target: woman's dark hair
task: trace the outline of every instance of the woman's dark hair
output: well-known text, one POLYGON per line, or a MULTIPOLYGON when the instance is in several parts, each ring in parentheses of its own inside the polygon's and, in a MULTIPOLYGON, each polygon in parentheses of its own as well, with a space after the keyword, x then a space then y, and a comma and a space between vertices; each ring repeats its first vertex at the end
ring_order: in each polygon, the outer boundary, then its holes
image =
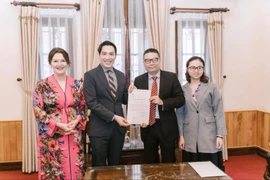
POLYGON ((188 74, 188 69, 190 62, 196 60, 200 60, 202 62, 203 66, 203 73, 200 79, 201 82, 206 83, 210 80, 209 79, 205 74, 204 70, 205 66, 205 63, 203 59, 202 58, 197 56, 194 56, 192 57, 187 61, 186 66, 186 70, 185 77, 186 75, 186 79, 190 84, 191 79, 189 73, 188 74))
POLYGON ((100 54, 103 47, 104 46, 112 46, 113 47, 115 51, 115 56, 117 53, 117 49, 114 43, 113 43, 109 41, 105 41, 101 43, 98 48, 98 53, 100 54))
POLYGON ((68 53, 63 49, 58 47, 54 48, 50 51, 50 52, 48 56, 48 61, 50 65, 51 63, 53 58, 56 53, 61 53, 63 56, 68 65, 70 65, 70 61, 68 53))

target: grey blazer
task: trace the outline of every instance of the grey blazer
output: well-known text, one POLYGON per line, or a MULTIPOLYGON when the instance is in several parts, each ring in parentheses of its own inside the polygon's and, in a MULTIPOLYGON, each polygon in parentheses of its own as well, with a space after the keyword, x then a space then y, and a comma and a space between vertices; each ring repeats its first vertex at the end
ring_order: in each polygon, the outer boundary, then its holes
POLYGON ((225 136, 227 133, 221 96, 218 88, 215 84, 210 82, 206 83, 201 82, 201 86, 198 94, 197 101, 197 105, 192 97, 191 89, 188 83, 183 86, 184 95, 186 100, 185 105, 178 109, 177 110, 177 118, 180 136, 184 136, 185 144, 185 151, 189 152, 196 153, 196 143, 198 146, 198 152, 203 153, 215 153, 222 150, 216 148, 216 136, 219 135, 225 136))

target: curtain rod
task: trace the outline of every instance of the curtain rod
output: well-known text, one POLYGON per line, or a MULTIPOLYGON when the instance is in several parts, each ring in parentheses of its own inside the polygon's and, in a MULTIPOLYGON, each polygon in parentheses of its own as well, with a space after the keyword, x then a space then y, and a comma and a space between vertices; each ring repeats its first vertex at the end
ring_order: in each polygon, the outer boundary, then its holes
POLYGON ((172 14, 180 12, 184 12, 188 13, 193 12, 202 13, 206 13, 221 12, 226 12, 231 10, 227 8, 181 8, 171 7, 170 10, 170 14, 172 14))
POLYGON ((10 2, 11 5, 18 6, 32 6, 42 8, 76 8, 77 11, 81 10, 80 9, 80 4, 76 3, 72 4, 64 3, 43 3, 31 2, 27 2, 21 1, 23 2, 16 1, 10 2))

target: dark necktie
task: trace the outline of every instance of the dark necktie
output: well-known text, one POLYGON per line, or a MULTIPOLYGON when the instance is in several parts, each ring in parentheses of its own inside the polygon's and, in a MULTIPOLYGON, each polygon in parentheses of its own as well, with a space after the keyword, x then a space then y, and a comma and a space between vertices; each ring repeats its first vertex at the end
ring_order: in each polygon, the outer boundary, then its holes
POLYGON ((111 70, 109 70, 107 71, 108 75, 109 85, 111 93, 115 98, 116 96, 116 86, 115 86, 113 74, 111 70))
MULTIPOLYGON (((152 103, 150 105, 150 112, 149 125, 151 126, 155 123, 156 113, 156 104, 152 103)), ((152 77, 154 81, 153 82, 151 92, 151 97, 153 96, 157 96, 157 81, 156 83, 157 78, 158 77, 154 76, 152 77)))

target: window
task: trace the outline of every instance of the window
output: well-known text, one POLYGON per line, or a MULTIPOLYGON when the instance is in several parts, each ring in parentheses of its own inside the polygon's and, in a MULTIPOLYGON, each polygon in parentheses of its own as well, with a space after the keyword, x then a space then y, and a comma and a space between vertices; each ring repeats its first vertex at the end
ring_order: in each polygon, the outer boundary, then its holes
POLYGON ((143 52, 147 49, 148 45, 146 26, 143 1, 141 0, 129 0, 131 1, 123 0, 107 0, 105 4, 104 24, 103 25, 102 41, 107 40, 112 41, 117 47, 117 57, 114 64, 115 68, 123 72, 128 72, 130 73, 125 75, 130 76, 130 82, 134 81, 135 77, 144 73, 145 71, 143 63, 143 52), (129 34, 129 42, 130 52, 127 51, 126 46, 126 39, 129 34), (126 67, 126 53, 129 53, 129 62, 130 66, 126 67), (128 16, 128 23, 125 22, 125 17, 128 16), (128 24, 128 34, 126 29, 126 25, 128 24), (128 6, 125 6, 124 3, 128 3, 128 6), (127 12, 127 14, 123 13, 127 12))
POLYGON ((186 63, 189 58, 193 56, 199 56, 203 58, 205 62, 205 69, 206 75, 210 77, 210 69, 209 52, 208 43, 207 28, 208 30, 207 23, 207 15, 205 14, 184 14, 182 13, 177 23, 177 37, 178 35, 177 43, 177 47, 178 53, 177 51, 178 69, 178 75, 181 85, 183 85, 187 83, 185 76, 186 68, 186 63))
POLYGON ((146 23, 144 9, 144 5, 142 0, 131 0, 133 1, 128 1, 128 19, 129 28, 130 50, 130 82, 133 83, 134 79, 138 76, 146 72, 143 62, 143 54, 145 50, 149 47, 148 45, 148 41, 146 23))
POLYGON ((49 9, 41 11, 40 22, 40 38, 39 61, 39 68, 38 79, 42 79, 47 77, 53 74, 53 72, 48 62, 48 55, 52 48, 57 47, 63 48, 68 52, 71 64, 70 68, 68 70, 67 74, 74 77, 74 69, 75 67, 73 42, 74 36, 74 28, 73 26, 74 20, 72 10, 57 10, 58 12, 55 11, 55 9, 49 9), (71 11, 69 13, 66 11, 71 11), (68 15, 64 14, 67 13, 68 15))
POLYGON ((111 41, 112 42, 116 45, 117 49, 117 56, 114 65, 115 68, 125 73, 125 28, 123 4, 123 0, 106 0, 105 5, 104 15, 104 19, 102 35, 102 41, 107 40, 111 41))

